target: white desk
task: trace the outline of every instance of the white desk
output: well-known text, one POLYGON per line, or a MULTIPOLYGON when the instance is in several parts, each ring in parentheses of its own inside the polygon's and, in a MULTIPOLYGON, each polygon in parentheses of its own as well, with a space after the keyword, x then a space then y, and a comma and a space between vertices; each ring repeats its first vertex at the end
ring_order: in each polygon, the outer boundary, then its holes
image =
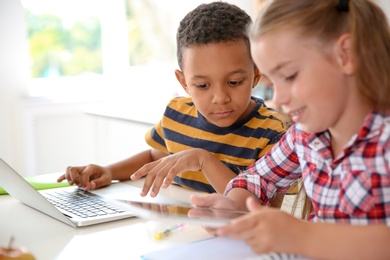
MULTIPOLYGON (((33 253, 37 260, 72 259, 140 259, 140 256, 148 252, 177 245, 211 237, 204 229, 198 226, 186 225, 183 229, 160 241, 154 241, 153 235, 176 223, 167 223, 133 218, 81 228, 73 228, 35 210, 6 195, 1 195, 0 200, 0 245, 7 245, 11 236, 15 237, 14 246, 24 246, 33 253)), ((162 190, 160 193, 189 203, 189 195, 195 193, 192 191, 171 185, 167 190, 162 190)), ((114 184, 108 187, 95 191, 100 194, 114 194, 118 186, 123 190, 123 184, 141 187, 142 182, 127 181, 118 185, 114 184)))

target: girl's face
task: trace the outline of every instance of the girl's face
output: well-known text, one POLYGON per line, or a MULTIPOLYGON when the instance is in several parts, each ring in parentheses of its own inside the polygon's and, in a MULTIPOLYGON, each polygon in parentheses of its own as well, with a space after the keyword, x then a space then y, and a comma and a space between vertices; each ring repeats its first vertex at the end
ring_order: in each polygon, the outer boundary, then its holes
POLYGON ((183 72, 176 71, 176 76, 186 92, 190 95, 198 111, 205 117, 208 122, 221 127, 228 127, 247 116, 254 107, 254 103, 251 99, 252 89, 258 83, 259 77, 258 69, 254 70, 254 64, 250 56, 250 50, 244 41, 236 41, 238 42, 215 43, 191 47, 186 49, 183 54, 183 72))
POLYGON ((304 131, 311 133, 320 132, 336 126, 342 118, 344 112, 349 102, 347 97, 350 90, 343 68, 339 65, 338 58, 337 44, 322 45, 314 38, 304 38, 294 31, 290 30, 282 29, 267 33, 251 43, 251 50, 253 58, 261 73, 271 81, 274 91, 273 101, 283 109, 291 118, 295 122, 300 124, 304 131))

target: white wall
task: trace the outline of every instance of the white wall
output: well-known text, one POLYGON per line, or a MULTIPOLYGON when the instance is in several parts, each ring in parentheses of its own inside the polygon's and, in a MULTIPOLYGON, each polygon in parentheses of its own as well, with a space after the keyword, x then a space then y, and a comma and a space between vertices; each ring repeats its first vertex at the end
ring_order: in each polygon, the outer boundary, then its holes
POLYGON ((0 33, 1 37, 0 46, 0 158, 4 159, 19 170, 24 170, 24 163, 23 150, 24 150, 21 119, 20 106, 18 106, 20 98, 24 96, 27 92, 27 88, 26 84, 28 76, 28 58, 26 36, 26 30, 24 24, 23 12, 20 1, 10 0, 0 0, 0 33))
POLYGON ((390 1, 388 0, 378 0, 374 2, 378 3, 382 8, 383 8, 389 18, 390 16, 390 1))

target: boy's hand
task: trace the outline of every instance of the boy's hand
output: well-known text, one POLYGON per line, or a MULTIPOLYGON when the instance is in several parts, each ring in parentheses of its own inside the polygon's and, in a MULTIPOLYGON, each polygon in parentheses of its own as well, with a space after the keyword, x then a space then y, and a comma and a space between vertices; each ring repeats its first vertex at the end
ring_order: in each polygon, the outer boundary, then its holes
POLYGON ((74 167, 70 166, 66 168, 66 173, 60 176, 57 180, 57 182, 61 182, 66 179, 70 185, 76 184, 77 186, 86 190, 92 190, 106 186, 111 184, 112 176, 111 172, 107 168, 92 164, 85 166, 74 167))
POLYGON ((151 188, 150 197, 156 197, 161 187, 162 188, 167 188, 172 182, 176 175, 186 171, 197 171, 202 169, 204 160, 204 154, 209 152, 202 149, 190 149, 174 154, 164 157, 156 161, 146 164, 141 168, 130 176, 132 180, 137 180, 144 176, 146 176, 143 188, 140 196, 146 196, 151 188))

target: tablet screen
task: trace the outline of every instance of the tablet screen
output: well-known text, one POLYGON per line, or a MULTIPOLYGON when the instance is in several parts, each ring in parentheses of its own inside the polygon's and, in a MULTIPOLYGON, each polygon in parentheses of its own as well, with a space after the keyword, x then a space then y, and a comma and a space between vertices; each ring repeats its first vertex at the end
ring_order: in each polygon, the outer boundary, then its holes
POLYGON ((126 201, 134 214, 140 217, 156 220, 160 220, 164 219, 173 220, 183 223, 188 223, 197 224, 208 227, 219 227, 223 226, 227 224, 233 219, 243 215, 248 212, 227 210, 222 209, 208 208, 185 206, 156 203, 139 202, 131 201, 126 201))

